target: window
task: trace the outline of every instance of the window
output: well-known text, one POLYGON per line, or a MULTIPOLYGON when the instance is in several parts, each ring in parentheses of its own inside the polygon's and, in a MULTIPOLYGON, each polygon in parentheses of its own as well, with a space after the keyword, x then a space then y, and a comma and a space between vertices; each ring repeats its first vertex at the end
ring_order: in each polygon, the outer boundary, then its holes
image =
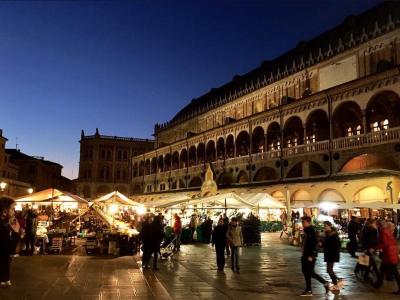
POLYGON ((152 192, 152 185, 147 185, 146 190, 148 193, 152 192))
POLYGON ((384 131, 385 130, 389 129, 389 123, 388 119, 385 119, 385 120, 381 122, 381 127, 384 131))
POLYGON ((120 180, 120 171, 118 171, 120 170, 116 171, 116 179, 119 180, 120 180))
POLYGON ((380 128, 378 122, 375 122, 371 124, 371 130, 372 132, 376 132, 380 131, 380 128))
POLYGON ((107 153, 107 159, 111 159, 111 150, 108 150, 107 153))
POLYGON ((122 159, 122 152, 120 151, 119 150, 117 156, 119 161, 120 160, 122 159))
POLYGON ((124 151, 123 154, 123 158, 125 161, 128 157, 128 155, 127 151, 124 151))
POLYGON ((101 158, 104 158, 102 159, 106 158, 106 152, 107 151, 103 150, 101 152, 101 158))
POLYGON ((349 137, 353 135, 352 130, 352 129, 350 126, 348 129, 347 127, 346 136, 348 136, 349 137))
POLYGON ((356 128, 356 135, 361 135, 361 125, 358 125, 356 128))
POLYGON ((166 188, 165 183, 161 183, 163 184, 160 184, 160 191, 164 191, 166 188))

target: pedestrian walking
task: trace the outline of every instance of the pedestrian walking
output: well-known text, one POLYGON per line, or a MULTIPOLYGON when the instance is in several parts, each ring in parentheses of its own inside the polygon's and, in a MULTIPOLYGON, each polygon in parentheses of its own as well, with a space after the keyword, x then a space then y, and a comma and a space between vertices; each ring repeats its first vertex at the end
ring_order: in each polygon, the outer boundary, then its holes
POLYGON ((12 198, 2 197, 0 199, 0 286, 3 287, 11 286, 10 269, 11 259, 13 244, 13 235, 18 234, 20 229, 19 227, 19 223, 14 221, 15 207, 15 202, 12 198))
POLYGON ((158 259, 158 255, 160 252, 160 247, 163 237, 163 230, 162 219, 160 216, 156 216, 151 224, 149 225, 150 229, 150 255, 149 255, 147 263, 149 263, 149 259, 153 253, 153 270, 157 271, 158 269, 159 271, 157 264, 158 259))
POLYGON ((142 257, 142 268, 144 269, 149 267, 149 261, 151 257, 152 245, 152 227, 151 229, 152 218, 149 214, 145 219, 142 225, 142 228, 140 234, 140 239, 142 243, 142 252, 143 250, 142 257))
POLYGON ((358 242, 357 237, 359 230, 359 225, 355 216, 352 216, 347 228, 348 232, 349 241, 347 249, 352 258, 357 258, 356 253, 356 252, 358 248, 358 242))
POLYGON ((189 226, 191 231, 191 238, 190 236, 191 242, 194 242, 195 238, 194 240, 194 235, 197 229, 198 223, 198 218, 196 214, 194 212, 191 217, 189 226))
POLYGON ((233 272, 239 273, 240 268, 239 267, 239 249, 243 244, 243 240, 242 229, 240 225, 239 225, 237 220, 234 216, 234 218, 232 218, 227 231, 227 240, 230 247, 231 257, 231 268, 233 272))
POLYGON ((340 258, 341 242, 338 234, 336 230, 329 221, 324 221, 325 238, 323 243, 324 255, 324 260, 327 265, 327 271, 332 281, 333 285, 332 290, 339 290, 343 285, 343 280, 337 278, 336 274, 335 274, 333 269, 335 262, 339 262, 340 258))
POLYGON ((176 212, 174 216, 174 220, 173 231, 175 236, 175 240, 174 251, 180 251, 180 242, 182 231, 182 226, 181 219, 177 213, 176 212))
POLYGON ((224 219, 220 218, 217 225, 214 229, 213 233, 212 234, 212 244, 213 248, 215 245, 216 257, 218 271, 222 271, 224 270, 225 262, 225 249, 227 242, 227 229, 224 225, 224 219))
POLYGON ((395 225, 391 222, 387 222, 385 226, 382 230, 379 239, 379 243, 376 248, 381 249, 382 253, 382 262, 378 278, 377 287, 379 288, 383 283, 383 279, 385 274, 389 274, 393 276, 396 281, 397 285, 397 290, 392 294, 400 295, 400 277, 399 272, 397 267, 399 260, 399 251, 398 247, 397 242, 394 236, 395 225))
POLYGON ((359 271, 364 270, 364 280, 370 280, 369 274, 370 270, 370 265, 377 277, 379 273, 374 257, 375 249, 378 244, 378 238, 377 221, 371 218, 365 221, 365 225, 361 233, 361 245, 364 252, 369 258, 369 266, 365 268, 358 263, 357 264, 354 271, 357 275, 359 271))
POLYGON ((25 225, 26 223, 25 232, 25 247, 26 255, 30 255, 30 256, 34 254, 34 248, 36 240, 37 224, 38 226, 37 216, 33 210, 28 210, 25 225))
MULTIPOLYGON (((226 231, 228 230, 229 226, 229 219, 226 214, 225 212, 222 217, 226 231)), ((228 242, 226 244, 226 253, 229 257, 230 253, 230 248, 228 242)))
POLYGON ((302 271, 305 279, 306 287, 305 291, 299 296, 312 296, 311 277, 323 284, 327 294, 329 291, 329 283, 316 273, 315 272, 315 265, 318 253, 317 245, 318 245, 317 235, 314 228, 311 224, 311 218, 308 216, 303 216, 301 220, 302 220, 302 224, 304 233, 302 249, 302 254, 301 261, 302 271))

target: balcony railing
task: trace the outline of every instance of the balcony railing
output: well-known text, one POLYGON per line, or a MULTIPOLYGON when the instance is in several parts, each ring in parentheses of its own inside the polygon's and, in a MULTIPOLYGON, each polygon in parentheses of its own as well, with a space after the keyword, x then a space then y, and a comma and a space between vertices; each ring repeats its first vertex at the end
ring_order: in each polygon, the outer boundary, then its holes
POLYGON ((227 158, 226 161, 225 160, 226 165, 233 165, 248 164, 250 159, 248 155, 246 155, 244 156, 237 157, 231 158, 227 158))
POLYGON ((298 155, 311 153, 324 152, 329 150, 329 142, 327 139, 326 141, 322 141, 308 144, 285 148, 282 151, 283 157, 288 157, 298 155))
POLYGON ((333 140, 333 144, 332 147, 334 150, 341 149, 359 148, 368 145, 368 146, 373 145, 389 143, 400 139, 400 127, 391 128, 391 129, 374 132, 370 132, 370 133, 340 138, 333 140))

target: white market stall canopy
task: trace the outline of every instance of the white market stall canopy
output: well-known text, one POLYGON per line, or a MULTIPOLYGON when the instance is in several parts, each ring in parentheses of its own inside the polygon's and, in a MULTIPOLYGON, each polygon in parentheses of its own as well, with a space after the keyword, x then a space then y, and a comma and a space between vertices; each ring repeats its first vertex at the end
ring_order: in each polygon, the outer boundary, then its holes
POLYGON ((279 201, 275 199, 270 195, 266 193, 250 193, 246 194, 241 194, 242 199, 248 203, 261 209, 276 209, 287 208, 284 204, 279 201))
POLYGON ((96 199, 92 202, 99 204, 117 204, 131 206, 143 206, 143 205, 130 199, 121 193, 117 191, 115 191, 110 193, 96 199))
POLYGON ((149 208, 166 208, 177 205, 178 204, 190 201, 192 198, 191 196, 185 193, 179 193, 181 194, 164 195, 155 199, 152 201, 144 203, 142 204, 149 208))
POLYGON ((235 209, 248 208, 256 208, 256 206, 251 204, 235 193, 227 193, 221 194, 194 199, 188 203, 189 206, 193 206, 197 205, 197 207, 202 206, 206 207, 219 208, 231 208, 235 209))
POLYGON ((58 202, 65 203, 68 202, 74 203, 89 204, 86 200, 76 195, 66 192, 61 191, 57 189, 50 189, 52 188, 37 192, 30 195, 17 198, 16 201, 18 203, 35 203, 58 202))

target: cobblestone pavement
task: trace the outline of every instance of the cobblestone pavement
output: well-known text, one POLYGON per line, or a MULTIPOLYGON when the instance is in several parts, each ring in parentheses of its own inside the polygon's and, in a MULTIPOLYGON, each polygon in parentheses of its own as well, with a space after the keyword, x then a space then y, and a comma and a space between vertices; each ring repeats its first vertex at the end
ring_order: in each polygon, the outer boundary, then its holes
MULTIPOLYGON (((45 299, 64 300, 93 299, 102 300, 111 299, 115 300, 132 299, 191 299, 237 299, 241 300, 272 299, 302 299, 297 295, 304 290, 304 281, 300 270, 299 249, 280 242, 276 234, 268 234, 263 237, 263 247, 242 247, 240 256, 241 274, 233 274, 229 267, 229 257, 227 257, 227 266, 224 273, 217 272, 214 249, 207 245, 201 244, 182 246, 182 251, 171 260, 159 263, 160 271, 140 270, 139 256, 131 257, 110 258, 102 256, 57 255, 26 257, 17 257, 12 264, 12 272, 13 286, 7 289, 0 289, 0 300, 15 300, 24 299, 28 300, 45 299)), ((325 295, 322 287, 318 282, 313 282, 314 299, 356 300, 377 297, 381 300, 400 298, 390 293, 396 289, 393 282, 388 283, 379 291, 356 279, 353 273, 355 261, 343 252, 341 262, 334 267, 339 277, 344 278, 346 282, 345 288, 339 293, 325 295)), ((320 257, 316 268, 321 275, 328 279, 322 257, 320 257)))

